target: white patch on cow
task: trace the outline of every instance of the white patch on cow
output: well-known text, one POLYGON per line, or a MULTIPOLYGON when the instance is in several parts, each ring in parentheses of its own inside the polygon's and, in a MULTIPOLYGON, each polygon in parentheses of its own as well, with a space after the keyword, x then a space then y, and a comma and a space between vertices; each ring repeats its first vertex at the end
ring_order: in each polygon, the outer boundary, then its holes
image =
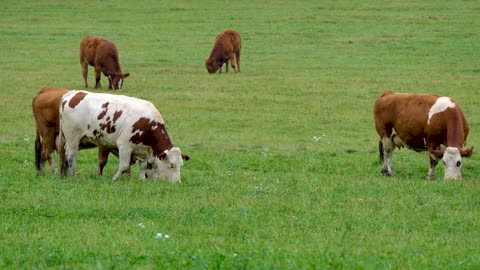
POLYGON ((440 113, 448 109, 449 108, 453 108, 455 107, 455 103, 452 102, 450 98, 446 97, 441 97, 439 98, 438 98, 434 105, 430 108, 428 115, 428 119, 427 124, 430 124, 430 120, 435 114, 440 113))
POLYGON ((122 89, 123 79, 120 79, 118 82, 118 88, 121 90, 122 89))

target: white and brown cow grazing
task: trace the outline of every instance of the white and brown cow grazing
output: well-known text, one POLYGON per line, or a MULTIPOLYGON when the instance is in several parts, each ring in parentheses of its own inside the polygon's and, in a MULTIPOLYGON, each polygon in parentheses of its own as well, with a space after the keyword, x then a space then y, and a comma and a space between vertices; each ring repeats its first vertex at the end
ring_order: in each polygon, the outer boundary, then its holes
POLYGON ((216 73, 218 69, 221 74, 221 68, 224 63, 226 64, 226 72, 228 72, 228 63, 230 60, 230 63, 235 72, 240 72, 240 62, 241 40, 240 36, 236 30, 228 29, 218 34, 213 48, 209 57, 205 62, 206 69, 210 73, 216 73), (236 65, 234 64, 236 59, 236 65))
MULTIPOLYGON (((35 120, 36 126, 35 151, 35 163, 38 175, 44 175, 44 169, 46 161, 48 160, 53 174, 56 174, 56 168, 54 160, 54 152, 58 149, 57 145, 57 141, 59 133, 59 109, 61 98, 68 90, 56 87, 44 87, 37 93, 32 102, 32 108, 35 120)), ((109 153, 112 152, 118 156, 116 153, 116 149, 104 149, 100 147, 98 155, 98 161, 97 176, 101 176, 104 168, 108 160, 109 153)), ((80 149, 86 149, 96 146, 91 144, 80 145, 80 149)))
POLYGON ((434 171, 439 159, 442 159, 445 166, 445 172, 444 179, 461 179, 461 173, 462 157, 470 157, 474 148, 465 149, 466 141, 469 131, 468 124, 461 109, 453 99, 432 94, 409 94, 386 91, 377 100, 374 107, 374 113, 375 125, 377 132, 380 136, 379 149, 380 159, 383 163, 382 174, 389 176, 395 176, 392 166, 392 153, 395 147, 399 148, 404 146, 415 151, 429 151, 430 167, 428 174, 428 179, 435 179, 434 171))
POLYGON ((183 164, 183 160, 189 160, 188 156, 182 155, 179 148, 173 146, 165 128, 163 118, 151 102, 131 97, 120 95, 115 95, 73 90, 64 95, 61 101, 60 112, 60 134, 62 150, 60 152, 65 154, 65 159, 62 165, 62 176, 66 175, 68 166, 71 175, 75 176, 76 166, 76 157, 80 143, 92 143, 104 149, 117 149, 120 161, 118 170, 112 180, 118 179, 122 173, 128 170, 132 158, 140 161, 140 178, 144 179, 148 168, 147 177, 162 178, 173 182, 180 181, 180 169, 183 164))
POLYGON ((122 89, 124 79, 131 75, 128 73, 123 73, 120 66, 117 48, 114 43, 102 38, 94 36, 86 36, 80 44, 80 63, 82 67, 82 71, 85 87, 88 88, 87 78, 88 72, 88 65, 94 66, 95 72, 95 80, 96 82, 94 88, 101 88, 100 79, 102 71, 109 81, 109 89, 112 89, 112 85, 115 90, 122 89))

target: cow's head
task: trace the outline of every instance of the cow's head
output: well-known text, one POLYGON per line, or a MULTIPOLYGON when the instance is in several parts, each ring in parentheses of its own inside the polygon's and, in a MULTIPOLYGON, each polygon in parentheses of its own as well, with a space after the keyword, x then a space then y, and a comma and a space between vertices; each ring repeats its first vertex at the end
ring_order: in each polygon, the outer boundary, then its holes
POLYGON ((441 158, 445 166, 445 173, 444 180, 459 180, 463 177, 461 175, 462 157, 470 157, 473 152, 473 147, 468 149, 464 149, 460 150, 459 148, 455 147, 448 147, 443 150, 431 150, 430 152, 439 158, 441 158))
POLYGON ((221 66, 221 62, 220 64, 218 60, 217 62, 215 58, 210 58, 205 61, 205 65, 208 72, 208 73, 212 74, 217 72, 217 71, 221 66))
POLYGON ((109 82, 109 89, 112 89, 112 86, 114 90, 121 90, 123 85, 124 79, 128 77, 131 74, 129 73, 113 73, 108 76, 109 82))
POLYGON ((154 169, 153 167, 152 174, 153 178, 159 178, 167 180, 173 182, 180 182, 180 170, 183 165, 183 161, 189 160, 189 156, 185 155, 182 155, 180 150, 178 147, 174 147, 169 150, 164 151, 158 158, 155 158, 154 169))

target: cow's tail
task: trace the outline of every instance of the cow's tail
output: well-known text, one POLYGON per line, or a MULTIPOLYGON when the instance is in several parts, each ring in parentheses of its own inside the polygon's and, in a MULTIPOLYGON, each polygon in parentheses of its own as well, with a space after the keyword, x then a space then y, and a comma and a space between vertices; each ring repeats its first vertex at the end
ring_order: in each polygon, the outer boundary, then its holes
POLYGON ((383 163, 384 159, 384 155, 383 146, 382 140, 380 140, 378 145, 379 151, 379 159, 380 163, 383 163))
POLYGON ((36 130, 35 147, 35 165, 38 173, 41 169, 41 164, 42 148, 42 144, 38 130, 36 130))
POLYGON ((59 134, 56 141, 57 145, 58 152, 60 161, 60 168, 61 176, 62 178, 66 176, 68 171, 68 162, 66 158, 65 147, 65 139, 62 131, 60 127, 60 129, 59 134))

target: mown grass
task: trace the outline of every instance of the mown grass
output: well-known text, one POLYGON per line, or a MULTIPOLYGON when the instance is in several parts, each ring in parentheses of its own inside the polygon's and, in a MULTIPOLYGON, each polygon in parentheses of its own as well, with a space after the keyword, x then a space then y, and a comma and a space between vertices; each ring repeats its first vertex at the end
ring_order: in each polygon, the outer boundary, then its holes
MULTIPOLYGON (((479 146, 478 67, 480 5, 473 1, 405 1, 390 3, 379 1, 269 1, 265 2, 161 1, 137 1, 66 2, 48 1, 6 1, 0 11, 0 78, 3 88, 0 92, 2 130, 0 134, 0 268, 58 268, 103 269, 214 268, 303 269, 307 268, 414 269, 477 269, 480 265, 478 220, 480 204, 478 179, 480 160, 476 154, 464 162, 462 182, 442 182, 443 166, 437 168, 437 181, 427 181, 428 156, 404 150, 394 152, 395 179, 381 177, 377 151, 378 139, 373 127, 372 110, 376 98, 386 89, 404 92, 433 92, 453 97, 459 102, 470 124, 469 145, 479 146), (83 88, 77 48, 83 37, 91 34, 105 37, 117 43, 123 70, 132 74, 125 82, 123 94, 151 100, 163 114, 172 141, 191 157, 182 170, 182 184, 171 184, 160 181, 139 182, 135 166, 132 178, 123 177, 117 182, 110 182, 119 161, 111 157, 103 177, 95 178, 96 150, 80 152, 77 177, 62 179, 49 173, 44 177, 35 177, 33 149, 34 129, 31 101, 38 89, 46 85, 77 89, 83 88), (243 37, 242 73, 208 76, 203 64, 210 51, 215 35, 224 28, 236 28, 243 37), (168 234, 169 238, 156 238, 157 233, 168 234)), ((90 68, 89 84, 93 86, 93 72, 90 68)))

